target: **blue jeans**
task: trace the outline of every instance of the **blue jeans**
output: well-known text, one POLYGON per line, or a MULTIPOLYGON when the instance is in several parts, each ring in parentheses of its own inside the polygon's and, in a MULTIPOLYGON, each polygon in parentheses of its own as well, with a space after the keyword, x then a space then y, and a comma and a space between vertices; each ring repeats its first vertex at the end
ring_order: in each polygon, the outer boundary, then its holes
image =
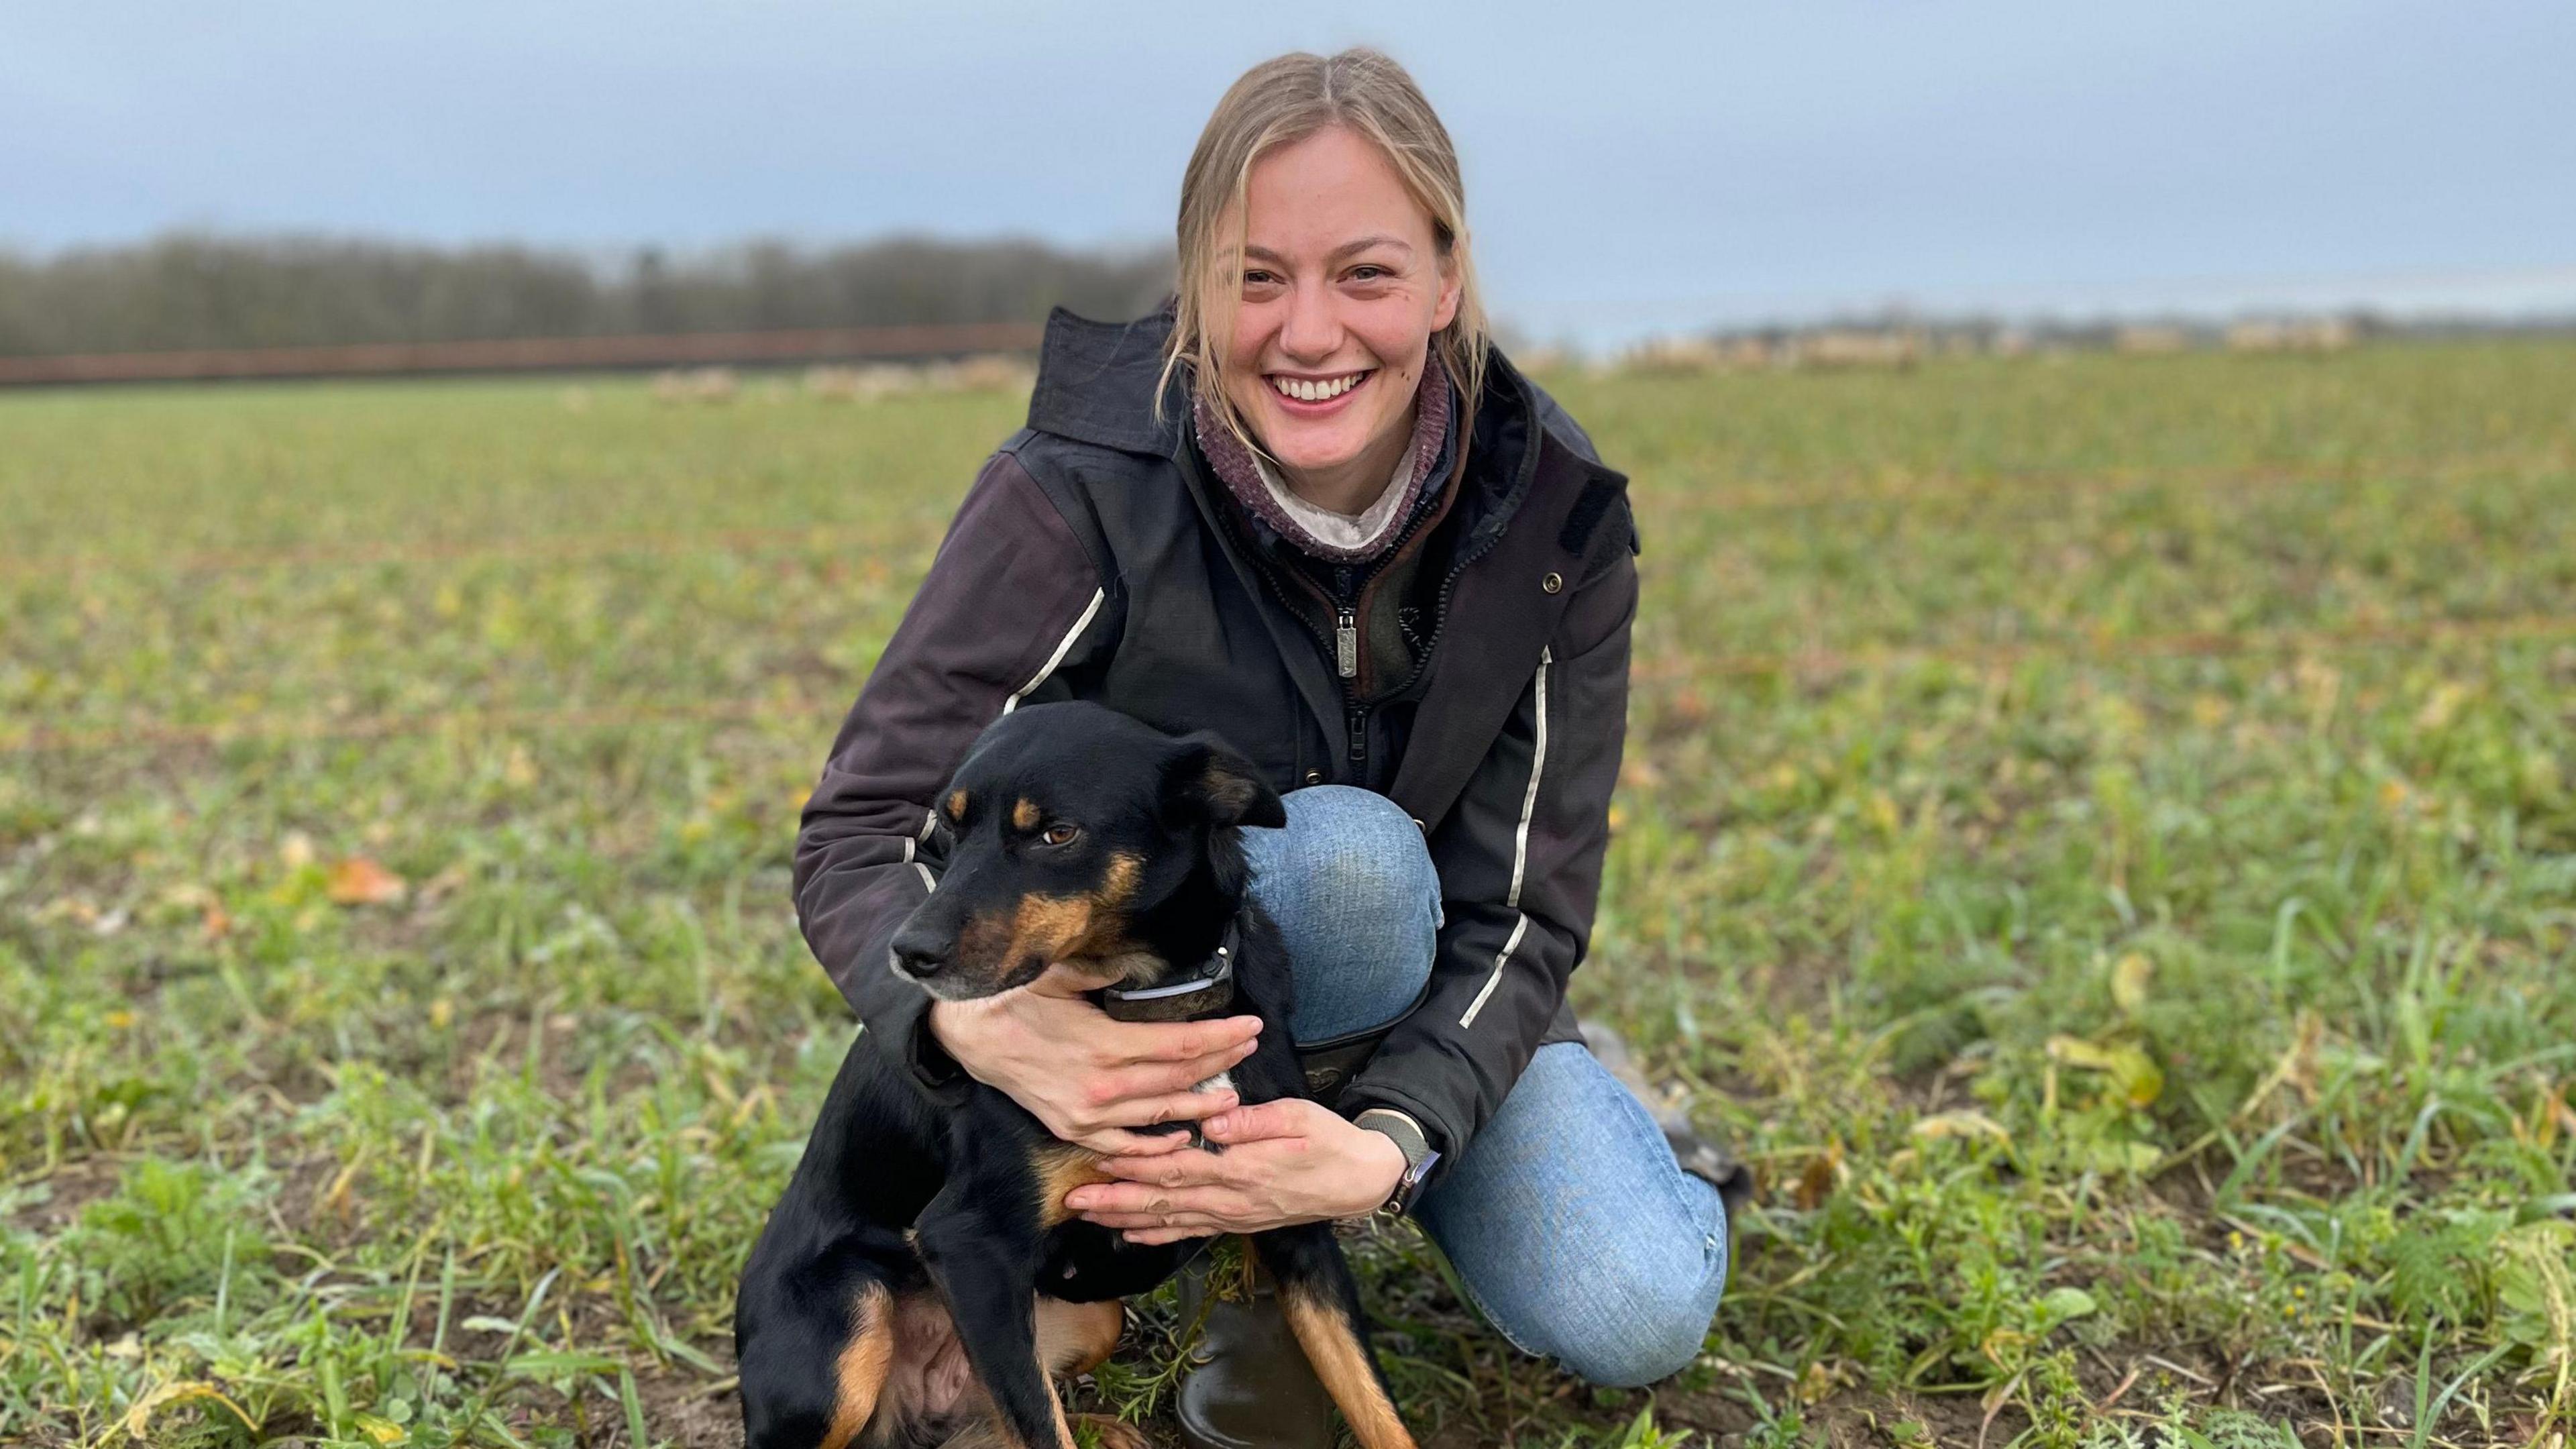
MULTIPOLYGON (((1682 1172, 1656 1124, 1639 1102, 1577 1042, 1541 1047, 1492 1119, 1423 1196, 1416 1217, 1457 1271, 1475 1305, 1511 1342, 1598 1384, 1626 1387, 1654 1382, 1687 1366, 1701 1350, 1728 1269, 1725 1210, 1714 1187, 1682 1172)), ((1388 1025, 1415 1004, 1428 980, 1440 914, 1440 884, 1418 827, 1388 799, 1352 786, 1316 786, 1287 795, 1287 827, 1242 834, 1256 874, 1253 895, 1278 924, 1291 955, 1296 997, 1291 1033, 1305 1045, 1388 1025)))

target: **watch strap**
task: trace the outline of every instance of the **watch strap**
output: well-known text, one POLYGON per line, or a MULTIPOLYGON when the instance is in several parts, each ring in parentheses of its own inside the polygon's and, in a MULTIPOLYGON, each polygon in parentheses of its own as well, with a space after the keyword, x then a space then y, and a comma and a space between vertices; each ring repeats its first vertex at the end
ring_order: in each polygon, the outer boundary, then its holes
POLYGON ((1369 1108, 1354 1118, 1354 1124, 1386 1136, 1396 1144, 1406 1160, 1406 1169, 1378 1211, 1387 1216, 1403 1216, 1411 1212, 1440 1157, 1417 1122, 1407 1114, 1390 1108, 1369 1108))

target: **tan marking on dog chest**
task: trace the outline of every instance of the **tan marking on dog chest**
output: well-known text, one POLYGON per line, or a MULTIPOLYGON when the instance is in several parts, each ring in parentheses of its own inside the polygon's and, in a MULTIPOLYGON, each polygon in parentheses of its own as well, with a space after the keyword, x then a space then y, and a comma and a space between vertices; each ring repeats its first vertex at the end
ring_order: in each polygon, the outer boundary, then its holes
POLYGON ((1042 1228, 1051 1228, 1074 1217, 1075 1213, 1064 1205, 1065 1196, 1079 1186, 1114 1181, 1112 1177, 1099 1169, 1100 1155, 1089 1150, 1064 1144, 1040 1149, 1033 1164, 1038 1180, 1039 1210, 1042 1228))

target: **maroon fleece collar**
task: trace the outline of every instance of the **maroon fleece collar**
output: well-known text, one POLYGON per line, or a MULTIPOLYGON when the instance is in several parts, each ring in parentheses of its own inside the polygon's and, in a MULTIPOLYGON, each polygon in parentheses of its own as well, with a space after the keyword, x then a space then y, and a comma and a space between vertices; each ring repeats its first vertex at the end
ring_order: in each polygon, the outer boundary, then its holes
POLYGON ((1421 493, 1447 442, 1451 419, 1451 390, 1437 353, 1427 353, 1425 371, 1417 386, 1417 415, 1404 472, 1403 494, 1392 515, 1395 522, 1363 549, 1342 548, 1316 539, 1280 507, 1263 480, 1254 455, 1216 415, 1203 393, 1193 388, 1193 419, 1199 447, 1237 502, 1301 552, 1333 563, 1369 563, 1390 549, 1403 533, 1403 523, 1420 503, 1421 493))

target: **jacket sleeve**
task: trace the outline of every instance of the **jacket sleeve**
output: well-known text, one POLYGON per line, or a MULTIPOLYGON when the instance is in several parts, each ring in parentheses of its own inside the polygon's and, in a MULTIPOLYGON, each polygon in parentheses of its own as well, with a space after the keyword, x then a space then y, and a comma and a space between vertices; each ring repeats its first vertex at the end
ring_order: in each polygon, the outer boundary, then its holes
POLYGON ((1586 573, 1510 717, 1429 843, 1442 885, 1443 915, 1427 997, 1389 1036, 1340 1101, 1344 1114, 1385 1106, 1412 1116, 1448 1165, 1454 1164, 1518 1080, 1562 1003, 1568 978, 1587 952, 1608 838, 1608 809, 1624 741, 1631 629, 1639 590, 1625 505, 1602 526, 1586 573))
POLYGON ((889 969, 889 942, 900 924, 931 889, 941 864, 930 840, 931 803, 982 729, 1098 645, 1105 597, 1097 570, 1064 518, 1015 455, 1006 451, 993 457, 970 489, 911 604, 846 718, 802 816, 793 872, 794 903, 809 948, 871 1032, 896 1040, 925 1088, 958 1085, 959 1073, 922 1028, 929 997, 889 969))

